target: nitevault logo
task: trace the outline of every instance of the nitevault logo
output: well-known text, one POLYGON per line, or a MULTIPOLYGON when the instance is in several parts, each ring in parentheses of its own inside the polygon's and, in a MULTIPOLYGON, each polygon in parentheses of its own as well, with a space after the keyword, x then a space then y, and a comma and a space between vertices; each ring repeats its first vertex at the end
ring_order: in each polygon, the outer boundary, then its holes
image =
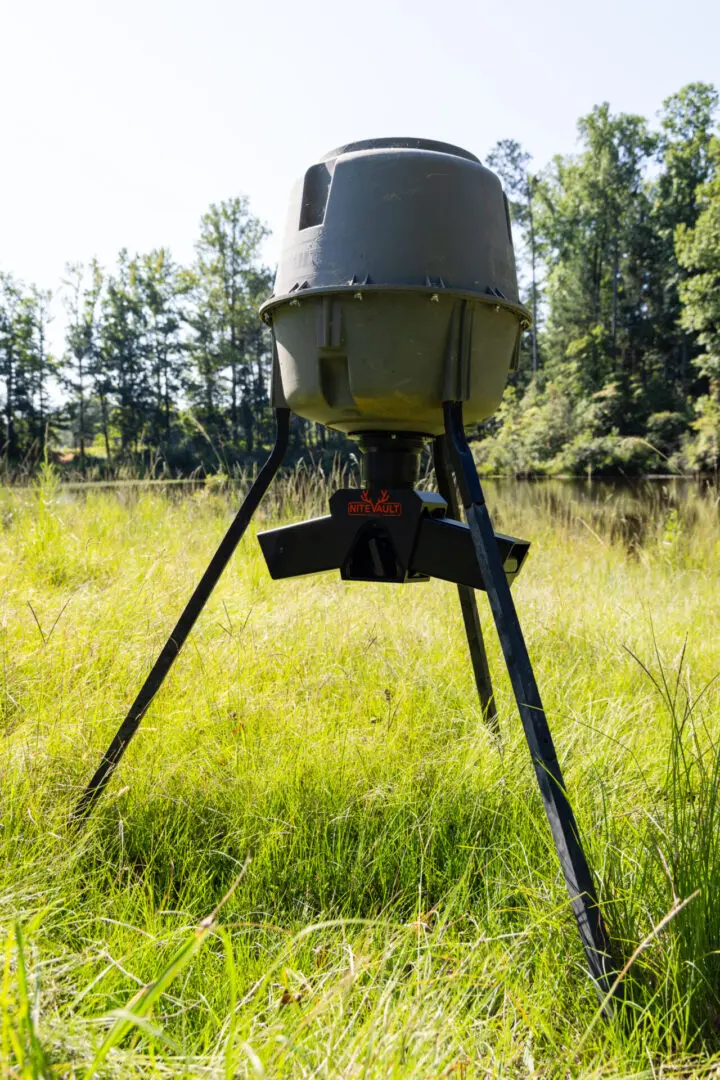
POLYGON ((360 501, 349 501, 348 506, 348 515, 367 515, 400 516, 402 512, 402 503, 391 501, 388 490, 382 490, 376 499, 372 498, 369 491, 362 491, 360 501))

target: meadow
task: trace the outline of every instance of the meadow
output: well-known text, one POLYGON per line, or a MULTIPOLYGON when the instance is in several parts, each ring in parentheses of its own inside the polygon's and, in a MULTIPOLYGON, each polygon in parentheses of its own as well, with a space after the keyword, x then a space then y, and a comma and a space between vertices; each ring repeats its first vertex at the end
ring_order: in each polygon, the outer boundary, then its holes
MULTIPOLYGON (((35 487, 0 490, 0 1075, 4 1077, 223 1077, 471 1078, 720 1076, 720 695, 720 524, 716 491, 658 481, 636 491, 546 483, 486 483, 496 527, 533 540, 529 560, 513 588, 568 786, 613 939, 626 961, 624 1003, 606 1018, 591 984, 484 595, 478 597, 499 704, 500 741, 489 735, 477 701, 455 588, 438 582, 397 587, 342 582, 334 575, 272 583, 250 530, 85 830, 69 830, 67 816, 217 544, 241 495, 237 486, 68 490, 47 467, 35 487)), ((285 478, 263 508, 257 527, 322 512, 328 485, 300 470, 285 478)))

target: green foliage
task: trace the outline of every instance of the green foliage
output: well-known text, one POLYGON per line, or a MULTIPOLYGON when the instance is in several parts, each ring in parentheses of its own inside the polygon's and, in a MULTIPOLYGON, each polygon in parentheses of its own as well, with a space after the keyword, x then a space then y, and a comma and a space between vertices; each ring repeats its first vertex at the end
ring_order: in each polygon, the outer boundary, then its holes
POLYGON ((680 460, 690 470, 717 474, 720 463, 720 403, 715 395, 706 395, 699 399, 696 405, 695 416, 691 426, 693 435, 686 440, 679 454, 680 460))
POLYGON ((703 470, 711 466, 709 431, 712 423, 705 398, 716 393, 720 372, 720 216, 720 155, 713 134, 718 96, 713 86, 694 82, 665 101, 657 132, 640 116, 613 115, 606 103, 579 121, 580 152, 557 160, 534 178, 527 172, 528 158, 516 142, 500 142, 488 158, 503 175, 527 246, 531 217, 534 252, 532 296, 542 293, 537 374, 527 359, 499 414, 500 431, 495 424, 477 452, 486 470, 515 474, 703 470))
POLYGON ((237 440, 243 428, 247 451, 254 451, 258 426, 262 436, 267 434, 266 421, 269 406, 270 350, 268 331, 257 315, 258 306, 271 291, 272 274, 259 263, 259 250, 268 230, 250 213, 246 199, 236 198, 211 207, 201 222, 201 235, 197 247, 198 258, 192 276, 195 298, 197 340, 191 347, 198 357, 198 381, 190 384, 191 396, 201 407, 201 418, 213 428, 217 427, 216 400, 229 388, 229 421, 232 439, 237 440), (226 388, 224 372, 228 375, 226 388))
MULTIPOLYGON (((507 390, 498 416, 499 432, 480 443, 476 455, 481 472, 491 475, 529 476, 533 475, 634 474, 657 471, 657 464, 668 459, 662 448, 648 438, 622 434, 620 430, 628 398, 617 383, 610 383, 593 395, 582 397, 573 394, 572 385, 561 377, 548 381, 541 392, 534 381, 520 399, 513 387, 507 390)), ((685 421, 681 414, 654 414, 648 421, 648 427, 665 435, 683 430, 685 421)))
POLYGON ((48 402, 48 385, 56 369, 56 362, 47 349, 47 333, 51 294, 34 288, 27 289, 10 275, 0 273, 0 386, 3 394, 2 411, 3 425, 0 431, 0 456, 7 461, 17 458, 21 452, 41 456, 51 415, 48 402))
POLYGON ((695 362, 700 375, 708 379, 714 396, 718 396, 720 380, 720 139, 714 139, 710 151, 715 170, 713 178, 698 189, 699 212, 693 229, 682 223, 677 228, 676 243, 681 264, 690 273, 680 288, 683 305, 683 326, 698 334, 698 342, 704 349, 695 362))

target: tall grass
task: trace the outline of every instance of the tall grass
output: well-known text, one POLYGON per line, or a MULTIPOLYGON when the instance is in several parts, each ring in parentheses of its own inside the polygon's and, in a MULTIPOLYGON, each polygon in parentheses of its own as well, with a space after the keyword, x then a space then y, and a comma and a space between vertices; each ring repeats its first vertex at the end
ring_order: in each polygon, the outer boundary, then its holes
MULTIPOLYGON (((247 536, 83 835, 68 831, 67 815, 212 552, 239 497, 238 485, 216 483, 181 494, 175 489, 66 492, 48 468, 35 489, 0 491, 0 950, 0 1076, 414 1077, 713 1076, 720 1066, 720 730, 716 676, 720 670, 720 527, 713 493, 655 485, 638 493, 556 484, 486 484, 497 527, 533 539, 532 555, 514 591, 608 924, 626 958, 638 953, 624 977, 626 1004, 612 1021, 599 1015, 484 598, 480 599, 504 734, 497 745, 481 722, 454 588, 441 583, 403 587, 342 583, 334 575, 272 583, 253 536, 247 536)), ((330 478, 299 468, 278 487, 257 527, 322 511, 330 478)))

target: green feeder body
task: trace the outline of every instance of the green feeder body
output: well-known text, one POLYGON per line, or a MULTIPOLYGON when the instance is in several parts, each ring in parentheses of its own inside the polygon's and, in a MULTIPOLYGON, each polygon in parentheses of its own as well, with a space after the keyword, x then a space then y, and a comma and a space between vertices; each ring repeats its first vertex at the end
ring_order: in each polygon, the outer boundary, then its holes
POLYGON ((530 325, 529 312, 519 302, 508 206, 499 179, 467 151, 439 142, 406 138, 389 138, 349 144, 332 152, 310 167, 293 191, 274 292, 261 311, 274 330, 282 391, 289 408, 302 417, 348 433, 409 432, 430 436, 443 432, 443 400, 462 401, 466 424, 483 420, 499 407, 509 371, 516 365, 522 331, 530 325))

